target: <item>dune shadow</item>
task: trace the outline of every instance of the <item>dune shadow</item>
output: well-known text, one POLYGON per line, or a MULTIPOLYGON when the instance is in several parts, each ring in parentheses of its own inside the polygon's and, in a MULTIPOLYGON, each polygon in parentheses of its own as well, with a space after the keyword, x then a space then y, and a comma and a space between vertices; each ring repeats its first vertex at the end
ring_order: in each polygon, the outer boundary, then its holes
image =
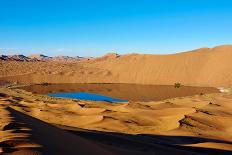
POLYGON ((147 154, 158 151, 157 150, 157 148, 170 148, 176 150, 180 150, 185 151, 189 153, 198 154, 203 154, 216 155, 220 154, 227 155, 232 155, 232 151, 224 150, 220 149, 208 148, 199 147, 185 146, 183 145, 188 145, 193 144, 209 142, 219 143, 230 144, 232 145, 232 142, 214 139, 197 137, 187 136, 168 136, 160 135, 140 134, 134 135, 130 134, 118 133, 110 132, 106 132, 87 130, 80 129, 69 127, 61 127, 63 128, 67 131, 79 136, 80 136, 104 145, 108 145, 121 148, 127 149, 131 149, 136 150, 142 152, 146 151, 148 153, 147 154))
MULTIPOLYGON (((47 153, 53 154, 53 153, 58 151, 57 148, 60 148, 59 151, 62 151, 61 146, 66 145, 67 142, 69 142, 69 138, 75 141, 79 141, 81 137, 82 138, 91 141, 95 144, 99 145, 116 155, 163 155, 167 154, 182 155, 182 154, 186 155, 203 154, 216 155, 220 154, 225 155, 231 155, 232 151, 223 150, 223 149, 204 148, 200 147, 184 146, 183 145, 195 144, 199 143, 212 142, 217 143, 232 144, 232 142, 214 139, 197 137, 185 136, 167 136, 161 135, 139 134, 135 135, 122 133, 107 132, 88 130, 65 126, 52 126, 42 121, 27 115, 14 110, 15 109, 8 108, 14 121, 7 125, 4 129, 13 131, 13 133, 28 133, 28 139, 38 144, 44 145, 42 147, 34 148, 32 149, 46 154, 47 153), (66 134, 64 133, 69 133, 65 142, 61 141, 55 144, 53 139, 59 139, 59 136, 66 134), (27 128, 32 129, 26 131, 20 129, 27 128), (21 123, 19 122, 25 122, 23 121, 30 122, 29 124, 21 123)), ((7 142, 2 142, 0 146, 4 147, 4 152, 10 153, 15 151, 14 145, 7 142)), ((79 146, 78 145, 79 149, 83 146, 79 146)), ((64 137, 60 139, 64 140, 64 137)))
POLYGON ((4 93, 0 93, 0 97, 5 98, 10 96, 4 93))

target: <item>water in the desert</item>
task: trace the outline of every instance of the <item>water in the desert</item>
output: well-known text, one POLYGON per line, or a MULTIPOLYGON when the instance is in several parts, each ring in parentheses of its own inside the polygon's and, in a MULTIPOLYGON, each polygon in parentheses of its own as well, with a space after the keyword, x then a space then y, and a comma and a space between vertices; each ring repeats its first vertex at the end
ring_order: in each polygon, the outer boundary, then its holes
POLYGON ((83 92, 82 92, 75 92, 71 93, 56 93, 48 94, 48 96, 55 97, 67 98, 71 98, 85 100, 101 101, 112 102, 127 102, 127 100, 120 99, 107 96, 91 93, 83 92))
POLYGON ((220 92, 217 88, 209 87, 197 87, 183 86, 179 88, 175 88, 174 86, 160 85, 149 85, 127 84, 52 84, 50 85, 34 85, 28 86, 23 88, 24 90, 40 94, 46 94, 50 96, 59 97, 78 98, 76 99, 89 100, 106 101, 113 102, 136 101, 156 101, 161 100, 178 97, 182 97, 187 96, 214 93, 220 92))

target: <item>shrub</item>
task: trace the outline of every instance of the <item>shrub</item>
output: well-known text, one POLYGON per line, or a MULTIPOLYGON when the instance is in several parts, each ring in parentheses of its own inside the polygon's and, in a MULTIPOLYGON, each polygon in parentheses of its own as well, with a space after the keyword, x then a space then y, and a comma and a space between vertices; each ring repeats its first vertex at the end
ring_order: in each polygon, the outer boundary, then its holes
POLYGON ((181 83, 177 82, 179 83, 175 83, 174 86, 176 88, 180 88, 182 86, 181 83))
POLYGON ((51 84, 49 83, 45 82, 40 84, 43 86, 47 86, 51 84))

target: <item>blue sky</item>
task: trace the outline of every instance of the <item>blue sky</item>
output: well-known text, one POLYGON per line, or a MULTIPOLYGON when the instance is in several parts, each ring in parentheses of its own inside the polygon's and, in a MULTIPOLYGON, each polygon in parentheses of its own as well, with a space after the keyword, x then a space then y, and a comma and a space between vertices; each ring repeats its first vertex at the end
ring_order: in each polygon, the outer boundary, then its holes
POLYGON ((189 50, 202 47, 211 47, 219 45, 232 43, 232 0, 0 0, 0 54, 9 54, 20 53, 28 55, 32 53, 42 53, 47 55, 94 56, 100 56, 108 52, 114 51, 122 54, 135 52, 142 53, 165 54, 189 50))

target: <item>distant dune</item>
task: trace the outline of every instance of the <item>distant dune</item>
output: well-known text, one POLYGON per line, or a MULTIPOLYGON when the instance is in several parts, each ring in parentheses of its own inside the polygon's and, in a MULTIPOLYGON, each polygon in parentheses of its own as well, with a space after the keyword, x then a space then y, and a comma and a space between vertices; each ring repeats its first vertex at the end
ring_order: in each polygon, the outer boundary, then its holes
MULTIPOLYGON (((172 86, 168 93, 166 86, 158 91, 146 91, 138 87, 128 88, 115 86, 113 90, 103 88, 104 86, 95 87, 91 85, 86 89, 92 91, 101 89, 118 93, 120 89, 123 94, 131 98, 128 102, 120 103, 114 103, 57 98, 53 98, 46 95, 34 94, 33 90, 11 89, 6 87, 5 82, 26 83, 43 83, 45 94, 57 86, 44 83, 122 83, 172 85, 177 82, 187 85, 208 86, 223 86, 228 87, 232 86, 232 46, 221 46, 213 48, 204 48, 182 53, 167 55, 146 55, 136 54, 120 55, 112 53, 99 58, 93 58, 82 61, 63 61, 71 57, 61 57, 53 61, 49 60, 43 61, 46 56, 40 55, 29 58, 22 55, 10 56, 2 56, 0 62, 0 154, 36 155, 45 154, 95 154, 108 155, 112 154, 123 155, 172 154, 177 155, 210 154, 215 155, 219 154, 228 155, 232 153, 232 92, 216 93, 208 94, 201 91, 195 92, 195 87, 191 90, 195 96, 186 96, 184 87, 177 89, 172 86), (148 93, 155 98, 140 102, 136 97, 145 97, 148 93), (176 97, 165 99, 165 95, 176 97), (175 95, 179 92, 184 96, 175 95), (156 101, 158 95, 162 96, 156 101)), ((64 84, 64 87, 73 91, 74 87, 64 84)), ((102 94, 107 96, 109 92, 97 91, 102 94)), ((124 98, 119 93, 117 98, 124 98)))
POLYGON ((85 61, 79 61, 71 63, 59 62, 42 62, 38 61, 34 62, 4 61, 0 61, 0 80, 29 83, 40 83, 44 82, 55 83, 126 83, 149 84, 172 85, 176 82, 179 82, 185 85, 212 86, 232 86, 232 45, 225 45, 212 48, 203 48, 191 51, 181 53, 166 55, 136 54, 121 55, 113 54, 109 54, 106 56, 85 61))

